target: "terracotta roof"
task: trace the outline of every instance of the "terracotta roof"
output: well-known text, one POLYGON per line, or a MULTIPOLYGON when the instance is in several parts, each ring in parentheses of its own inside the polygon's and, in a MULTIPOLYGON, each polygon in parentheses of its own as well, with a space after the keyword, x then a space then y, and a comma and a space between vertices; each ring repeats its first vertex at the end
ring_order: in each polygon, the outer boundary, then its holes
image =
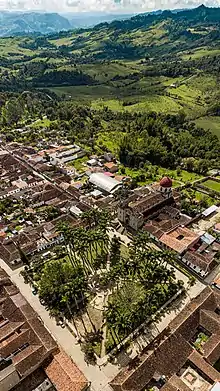
POLYGON ((160 186, 165 188, 169 188, 172 187, 172 181, 169 177, 165 176, 167 177, 163 177, 160 181, 160 186))
POLYGON ((184 388, 183 383, 178 374, 181 368, 187 363, 191 363, 194 369, 198 368, 199 373, 204 373, 206 377, 210 379, 210 382, 220 381, 220 373, 211 366, 208 360, 212 363, 219 359, 220 349, 220 317, 214 312, 216 308, 219 308, 220 302, 220 293, 213 291, 209 286, 202 291, 200 295, 193 299, 184 309, 152 343, 144 349, 142 353, 136 358, 112 380, 110 384, 115 391, 140 391, 148 386, 149 382, 153 379, 155 372, 165 376, 167 380, 166 385, 161 389, 167 391, 188 390, 184 388), (203 326, 210 335, 216 335, 210 343, 209 348, 204 356, 196 351, 191 342, 192 339, 198 331, 198 326, 203 326))
POLYGON ((182 253, 199 240, 200 236, 195 233, 189 229, 185 227, 177 227, 177 228, 169 232, 164 234, 160 239, 161 242, 175 251, 179 253, 182 253))
POLYGON ((189 251, 187 251, 184 256, 184 260, 188 261, 189 262, 195 266, 197 266, 202 270, 206 272, 209 268, 209 267, 213 260, 212 258, 210 259, 207 257, 195 252, 189 251))
POLYGON ((113 168, 117 168, 118 167, 117 164, 116 164, 113 162, 108 162, 104 164, 105 167, 109 169, 113 168))
POLYGON ((21 378, 41 365, 43 360, 55 351, 57 350, 57 344, 42 324, 37 314, 21 294, 14 286, 7 276, 7 274, 0 269, 0 312, 4 320, 1 328, 0 329, 0 357, 5 358, 11 356, 15 369, 19 374, 21 378))
POLYGON ((54 355, 53 359, 49 365, 44 369, 47 375, 51 381, 55 386, 57 391, 81 391, 88 386, 88 381, 79 369, 67 355, 61 350, 58 354, 54 355))
POLYGON ((163 195, 158 193, 159 194, 152 194, 148 195, 141 199, 136 201, 129 204, 130 210, 131 208, 134 213, 143 213, 147 210, 163 202, 165 199, 163 195))

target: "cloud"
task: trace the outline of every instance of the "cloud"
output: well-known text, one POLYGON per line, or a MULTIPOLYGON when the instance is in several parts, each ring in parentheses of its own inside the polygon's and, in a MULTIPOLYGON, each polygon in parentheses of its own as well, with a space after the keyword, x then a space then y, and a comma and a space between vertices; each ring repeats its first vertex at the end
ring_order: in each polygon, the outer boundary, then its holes
MULTIPOLYGON (((13 10, 37 10, 56 11, 60 12, 64 11, 77 12, 95 11, 102 12, 140 12, 156 10, 160 9, 189 8, 195 7, 201 5, 201 0, 0 0, 0 10, 4 9, 13 10)), ((203 3, 208 6, 220 6, 220 0, 205 0, 203 3)))

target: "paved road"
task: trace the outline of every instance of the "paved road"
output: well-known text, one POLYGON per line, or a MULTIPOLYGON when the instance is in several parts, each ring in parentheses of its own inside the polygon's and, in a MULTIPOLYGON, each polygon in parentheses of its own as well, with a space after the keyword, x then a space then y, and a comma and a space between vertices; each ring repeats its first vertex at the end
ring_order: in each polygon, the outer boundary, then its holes
MULTIPOLYGON (((121 366, 126 366, 128 357, 126 355, 124 363, 122 354, 116 365, 107 362, 106 357, 102 359, 98 360, 98 364, 105 365, 101 367, 89 365, 85 363, 83 354, 80 346, 77 342, 76 338, 71 334, 67 328, 62 329, 60 326, 57 326, 55 320, 49 316, 48 312, 45 309, 40 303, 38 297, 33 295, 30 286, 24 283, 23 277, 19 275, 22 269, 13 270, 0 259, 0 265, 8 274, 12 280, 18 287, 23 295, 38 314, 42 320, 45 326, 49 331, 57 342, 73 360, 91 383, 91 389, 94 391, 110 391, 112 390, 108 383, 117 375, 121 368, 121 366)), ((198 281, 191 287, 187 297, 179 302, 178 306, 173 307, 156 326, 156 328, 152 326, 152 333, 151 335, 139 336, 134 342, 129 355, 130 358, 134 358, 152 339, 152 334, 156 337, 159 333, 167 327, 167 326, 192 298, 198 295, 204 288, 204 284, 198 281)), ((183 280, 183 276, 181 272, 177 271, 177 277, 183 280)))
MULTIPOLYGON (((23 278, 20 274, 20 270, 13 271, 6 265, 4 261, 0 259, 0 267, 4 269, 8 274, 13 282, 17 285, 23 295, 38 314, 42 320, 45 326, 49 331, 57 342, 66 352, 74 361, 87 378, 90 383, 91 381, 91 389, 95 391, 108 391, 112 390, 108 383, 111 380, 105 375, 104 371, 100 370, 98 366, 87 365, 84 360, 84 355, 82 352, 79 344, 77 344, 76 338, 69 332, 67 328, 62 329, 60 326, 57 326, 55 320, 51 318, 48 313, 45 309, 40 303, 38 297, 33 295, 30 286, 24 283, 23 278)), ((115 374, 113 370, 113 376, 115 374)))

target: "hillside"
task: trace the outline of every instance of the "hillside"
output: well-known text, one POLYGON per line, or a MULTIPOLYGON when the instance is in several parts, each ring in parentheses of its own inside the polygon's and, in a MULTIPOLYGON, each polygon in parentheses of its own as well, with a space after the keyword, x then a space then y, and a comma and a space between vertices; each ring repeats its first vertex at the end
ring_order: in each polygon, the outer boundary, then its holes
POLYGON ((47 88, 61 96, 78 101, 80 99, 95 108, 100 109, 106 106, 113 110, 121 111, 140 112, 151 111, 176 113, 182 110, 191 119, 204 118, 205 127, 209 127, 207 118, 211 118, 210 125, 214 127, 215 135, 217 121, 213 121, 213 117, 220 112, 217 104, 220 94, 219 84, 220 54, 220 9, 201 6, 195 9, 172 13, 168 11, 159 14, 139 15, 123 21, 115 21, 109 24, 103 23, 93 28, 51 34, 46 37, 24 37, 4 38, 0 40, 0 54, 1 76, 0 87, 2 91, 16 91, 28 88, 47 88))
POLYGON ((27 12, 6 12, 0 12, 0 36, 4 37, 18 35, 23 35, 33 33, 43 34, 47 34, 63 30, 67 30, 72 27, 68 19, 56 13, 49 13, 27 12))

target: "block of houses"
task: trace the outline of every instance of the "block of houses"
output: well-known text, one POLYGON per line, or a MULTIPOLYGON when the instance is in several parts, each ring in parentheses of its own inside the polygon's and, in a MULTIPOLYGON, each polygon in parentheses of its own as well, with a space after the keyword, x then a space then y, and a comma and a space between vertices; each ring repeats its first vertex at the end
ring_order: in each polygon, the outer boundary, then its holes
POLYGON ((149 390, 172 391, 214 391, 219 390, 220 384, 220 374, 219 370, 220 358, 220 293, 207 287, 195 298, 190 302, 158 337, 144 349, 139 356, 129 363, 127 367, 122 369, 110 383, 114 391, 136 391, 149 390))
POLYGON ((21 294, 16 286, 12 284, 11 280, 4 270, 0 268, 0 359, 0 391, 6 391, 15 390, 22 391, 34 390, 63 391, 71 390, 78 391, 84 391, 88 386, 88 381, 76 365, 59 347, 49 332, 44 326, 38 315, 21 294))

